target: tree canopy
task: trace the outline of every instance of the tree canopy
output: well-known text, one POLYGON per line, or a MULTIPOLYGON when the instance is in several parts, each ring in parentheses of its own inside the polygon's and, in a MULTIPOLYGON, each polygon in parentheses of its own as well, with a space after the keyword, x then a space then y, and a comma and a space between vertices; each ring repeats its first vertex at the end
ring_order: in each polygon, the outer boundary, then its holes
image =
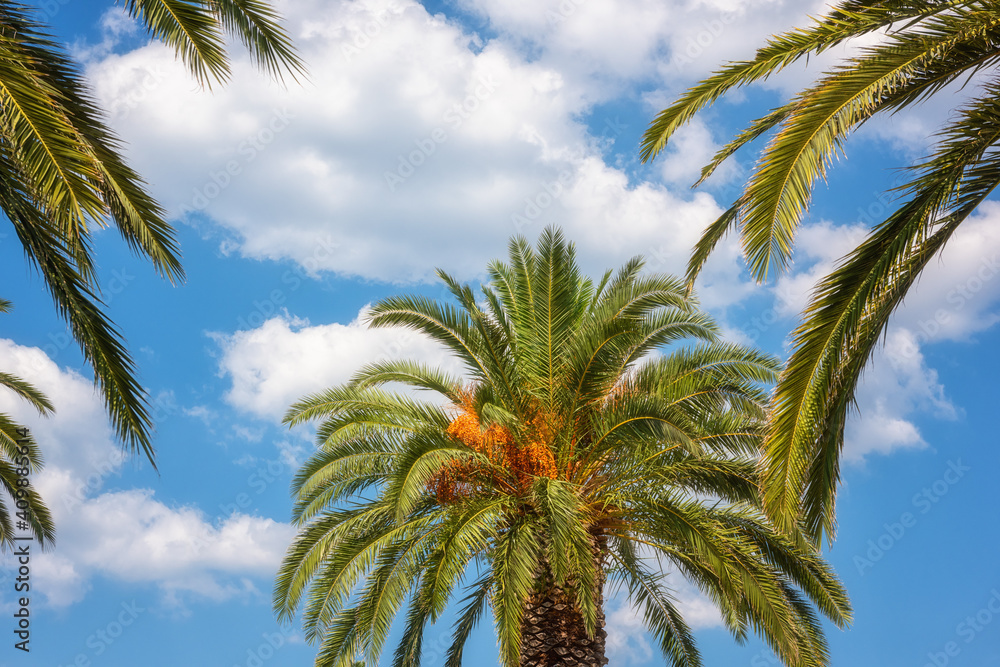
POLYGON ((716 323, 697 308, 681 279, 643 272, 639 257, 594 282, 580 273, 573 248, 557 230, 546 229, 534 250, 523 237, 511 240, 508 263, 492 262, 478 299, 472 288, 439 271, 451 298, 441 302, 417 296, 393 296, 372 306, 369 326, 410 328, 438 342, 462 363, 459 377, 413 360, 385 360, 363 367, 349 382, 301 399, 286 414, 288 425, 318 420, 317 450, 293 479, 295 538, 279 571, 273 604, 281 620, 289 620, 302 608, 307 640, 319 643, 316 665, 346 666, 361 658, 377 663, 396 615, 408 605, 393 666, 420 665, 424 630, 451 609, 457 614, 446 665, 460 666, 467 638, 489 608, 499 641, 501 665, 604 665, 604 583, 629 596, 670 665, 700 666, 701 656, 672 592, 672 576, 685 576, 718 606, 727 628, 741 641, 753 629, 790 665, 825 665, 829 659, 816 609, 840 626, 850 619, 849 603, 834 574, 804 536, 775 531, 760 512, 757 466, 767 393, 762 385, 776 379, 777 360, 756 350, 718 340, 716 323))

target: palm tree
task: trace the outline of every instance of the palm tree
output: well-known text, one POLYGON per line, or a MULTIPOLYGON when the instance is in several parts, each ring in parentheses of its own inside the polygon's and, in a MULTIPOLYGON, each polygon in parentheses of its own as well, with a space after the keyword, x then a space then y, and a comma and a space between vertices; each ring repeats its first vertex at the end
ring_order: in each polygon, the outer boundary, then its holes
POLYGON ((759 81, 795 62, 861 36, 882 31, 880 41, 847 58, 787 102, 756 121, 726 145, 702 171, 702 181, 738 149, 770 132, 770 138, 738 199, 704 233, 689 262, 688 279, 692 282, 715 245, 732 227, 740 227, 743 249, 752 273, 759 282, 785 268, 791 254, 796 229, 805 214, 816 179, 821 178, 851 131, 879 112, 893 113, 936 93, 954 81, 978 75, 981 81, 977 93, 955 110, 928 157, 909 167, 909 181, 896 189, 904 198, 897 208, 817 286, 792 337, 793 351, 775 390, 763 464, 764 507, 772 519, 788 528, 801 518, 814 541, 834 538, 835 498, 845 422, 860 375, 885 330, 888 319, 922 271, 960 225, 1000 182, 997 145, 1000 136, 1000 81, 997 70, 1000 43, 1000 5, 980 1, 886 2, 855 0, 842 2, 807 27, 775 36, 750 61, 730 63, 688 91, 655 119, 642 140, 642 159, 654 159, 676 129, 732 89, 759 81))
MULTIPOLYGON (((136 377, 136 368, 117 327, 104 315, 91 245, 91 228, 113 225, 133 250, 149 259, 160 274, 175 283, 183 278, 176 239, 159 206, 147 192, 145 184, 121 157, 121 144, 104 121, 81 76, 80 67, 35 18, 36 11, 21 4, 0 0, 0 121, 0 208, 13 226, 30 263, 38 269, 56 305, 92 367, 110 417, 123 443, 132 451, 142 451, 153 461, 150 433, 153 425, 146 397, 136 377)), ((240 39, 263 69, 275 76, 300 74, 302 67, 278 21, 276 14, 262 0, 201 0, 186 2, 167 0, 129 0, 125 9, 144 24, 152 36, 173 47, 199 82, 207 86, 227 79, 230 69, 224 41, 227 34, 240 39)))
MULTIPOLYGON (((37 444, 27 429, 13 421, 9 415, 0 413, 0 485, 6 493, 7 500, 0 494, 0 550, 14 547, 16 534, 15 526, 30 532, 43 547, 54 540, 54 522, 48 509, 31 483, 31 476, 42 467, 42 458, 37 444)), ((50 414, 53 408, 48 399, 32 385, 17 377, 0 371, 0 386, 4 386, 28 402, 42 415, 50 414)), ((0 312, 7 312, 10 308, 10 302, 0 298, 0 312)))
POLYGON ((851 614, 843 588, 807 540, 774 532, 760 513, 755 469, 766 394, 759 383, 774 381, 777 361, 756 351, 717 340, 715 323, 685 296, 683 281, 664 275, 642 275, 639 257, 596 284, 580 274, 573 248, 558 231, 546 229, 535 251, 522 237, 511 240, 509 264, 491 262, 479 302, 471 288, 438 271, 456 303, 442 303, 416 296, 391 297, 375 305, 367 315, 370 327, 403 326, 422 333, 448 348, 464 365, 463 378, 412 361, 384 361, 364 367, 348 382, 294 403, 284 420, 291 425, 319 419, 318 449, 294 478, 296 536, 279 571, 274 596, 276 614, 288 622, 302 605, 307 639, 320 642, 316 665, 350 665, 362 656, 375 665, 401 606, 408 601, 405 626, 392 663, 399 667, 420 664, 422 632, 445 613, 453 596, 462 595, 446 665, 460 666, 466 641, 488 606, 492 611, 503 666, 605 665, 604 585, 623 586, 670 664, 687 667, 702 664, 691 632, 679 612, 660 566, 668 563, 717 603, 727 627, 741 640, 753 627, 789 665, 821 665, 827 662, 826 644, 810 601, 840 626, 851 614), (660 348, 685 339, 699 341, 666 354, 660 348), (388 391, 386 383, 409 388, 409 393, 388 391))

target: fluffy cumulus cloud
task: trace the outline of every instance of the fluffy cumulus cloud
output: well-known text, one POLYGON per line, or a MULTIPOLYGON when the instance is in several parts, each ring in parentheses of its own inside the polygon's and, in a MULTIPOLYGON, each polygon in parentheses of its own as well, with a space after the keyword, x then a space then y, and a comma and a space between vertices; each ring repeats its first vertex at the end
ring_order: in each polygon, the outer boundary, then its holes
POLYGON ((668 54, 670 32, 665 29, 678 10, 663 3, 650 0, 627 0, 613 4, 578 0, 547 0, 531 3, 511 3, 498 0, 462 0, 461 6, 479 14, 501 33, 503 39, 539 53, 539 59, 565 73, 593 100, 614 92, 623 81, 649 77, 650 64, 662 59, 668 54))
MULTIPOLYGON (((903 448, 920 448, 926 445, 914 421, 915 413, 931 408, 938 417, 953 417, 955 409, 947 399, 934 371, 927 367, 911 332, 894 324, 883 348, 879 350, 867 368, 858 385, 857 403, 861 408, 849 421, 845 436, 844 457, 848 462, 859 464, 871 453, 885 454, 903 448)), ((797 237, 795 270, 781 276, 774 287, 774 313, 781 317, 796 317, 807 304, 817 282, 834 268, 834 264, 865 238, 866 228, 858 224, 837 226, 827 220, 802 227, 797 237)))
POLYGON ((957 341, 969 340, 976 333, 994 325, 999 319, 995 309, 1000 297, 1000 219, 1000 203, 990 201, 983 204, 955 233, 938 257, 931 260, 895 318, 895 323, 912 331, 918 343, 946 340, 957 341))
POLYGON ((606 646, 607 657, 612 664, 627 666, 647 664, 659 653, 650 643, 643 621, 641 611, 631 606, 624 600, 610 600, 606 607, 605 628, 607 633, 606 646))
MULTIPOLYGON (((87 499, 72 510, 72 521, 64 521, 60 534, 60 546, 64 541, 72 545, 72 553, 64 558, 77 570, 100 572, 129 582, 155 582, 169 592, 188 591, 216 599, 224 599, 247 588, 248 577, 265 579, 273 573, 292 535, 291 527, 263 518, 234 514, 216 526, 207 522, 203 513, 192 507, 171 508, 155 500, 151 491, 138 489, 105 493, 87 499)), ((63 548, 54 553, 58 560, 63 548)))
POLYGON ((33 572, 49 606, 62 607, 83 599, 95 574, 130 582, 145 582, 157 585, 172 598, 185 591, 219 600, 256 590, 253 582, 272 575, 292 534, 292 528, 269 519, 236 514, 213 524, 194 506, 171 507, 157 500, 151 490, 104 491, 105 482, 120 471, 124 458, 105 417, 102 404, 90 381, 72 371, 59 368, 43 351, 0 339, 0 368, 30 381, 50 398, 57 412, 48 418, 40 418, 8 392, 0 393, 0 411, 14 416, 21 423, 28 425, 45 454, 46 468, 32 480, 54 514, 58 535, 56 548, 35 557, 33 572))
POLYGON ((305 395, 346 381, 364 365, 387 359, 413 359, 460 376, 462 368, 444 347, 424 336, 399 328, 367 329, 363 309, 354 320, 347 324, 336 323, 311 326, 307 322, 279 317, 270 319, 256 329, 214 336, 222 349, 220 371, 231 379, 231 387, 224 398, 233 406, 262 418, 278 420, 293 402, 305 395))
POLYGON ((793 2, 785 0, 689 0, 667 3, 650 0, 624 0, 613 3, 594 2, 590 0, 543 0, 532 3, 511 3, 500 0, 461 0, 460 5, 478 14, 500 33, 500 38, 536 55, 538 60, 563 72, 588 100, 598 102, 620 94, 624 84, 649 81, 671 93, 714 70, 721 61, 749 58, 762 41, 774 31, 801 24, 808 15, 819 13, 828 7, 826 2, 793 2))
MULTIPOLYGON (((659 160, 660 170, 664 181, 680 187, 692 186, 701 176, 702 167, 710 162, 721 146, 714 139, 708 126, 703 118, 697 117, 688 124, 679 129, 671 138, 670 142, 659 160)), ((743 167, 736 161, 731 160, 722 164, 706 182, 705 187, 717 184, 736 185, 736 179, 745 175, 743 167)))
MULTIPOLYGON (((134 162, 172 214, 209 230, 224 230, 226 249, 256 258, 292 259, 311 272, 326 271, 384 281, 427 280, 438 265, 464 278, 476 277, 515 232, 533 237, 547 224, 559 224, 578 245, 589 270, 602 270, 652 248, 677 272, 698 232, 721 211, 710 196, 679 193, 655 182, 632 182, 623 170, 604 163, 599 143, 582 121, 598 97, 589 83, 576 79, 561 60, 525 57, 509 33, 487 40, 407 0, 358 0, 343 3, 304 2, 284 7, 292 33, 310 67, 310 80, 281 89, 241 61, 230 84, 208 94, 197 90, 169 50, 154 44, 126 53, 91 58, 88 72, 118 131, 130 144, 134 162)), ((667 20, 657 3, 637 2, 615 11, 614 26, 642 26, 643 40, 605 38, 607 49, 622 53, 622 62, 609 64, 620 77, 637 70, 640 59, 659 52, 651 33, 667 20)), ((610 25, 599 3, 588 3, 562 23, 547 23, 545 7, 532 8, 532 21, 573 43, 610 25)))
POLYGON ((935 370, 927 366, 915 337, 909 329, 893 327, 888 334, 883 348, 878 351, 864 373, 856 396, 859 413, 849 422, 845 432, 844 458, 849 462, 861 463, 867 455, 874 453, 883 454, 906 448, 924 448, 926 444, 913 420, 918 415, 950 420, 958 417, 959 411, 948 398, 935 370))
MULTIPOLYGON (((239 55, 232 82, 209 93, 199 91, 170 51, 153 43, 125 53, 109 47, 125 29, 116 22, 107 43, 88 53, 88 74, 116 129, 131 146, 132 160, 172 215, 222 239, 223 250, 261 259, 291 259, 313 275, 323 272, 396 283, 430 280, 437 266, 463 279, 476 278, 514 232, 533 237, 547 224, 559 224, 576 243, 585 270, 595 274, 641 252, 654 270, 679 272, 700 232, 732 198, 685 191, 694 170, 726 137, 712 135, 712 112, 688 128, 645 180, 603 158, 607 143, 588 128, 586 118, 601 105, 631 94, 649 116, 723 60, 747 58, 768 34, 822 12, 828 3, 773 0, 689 0, 673 3, 633 0, 608 5, 587 0, 548 0, 532 3, 462 0, 455 7, 482 20, 480 34, 411 0, 356 0, 338 3, 278 3, 311 72, 307 81, 280 86, 266 81, 239 55)), ((919 350, 927 341, 964 339, 994 323, 996 259, 981 250, 995 245, 997 210, 988 204, 955 238, 895 319, 886 350, 868 372, 861 390, 874 396, 851 428, 849 459, 923 443, 912 416, 920 409, 948 418, 955 410, 919 350)), ((254 330, 220 335, 221 371, 232 379, 227 402, 261 418, 276 420, 298 396, 347 379, 362 362, 397 354, 444 364, 442 352, 417 338, 401 339, 398 332, 365 332, 359 322, 310 325, 290 317, 271 319, 254 330)), ((799 312, 816 280, 862 236, 863 227, 819 223, 800 232, 796 269, 776 284, 774 316, 787 318, 799 312)), ((717 309, 738 302, 756 289, 746 282, 735 239, 726 240, 703 273, 700 290, 704 306, 717 309)), ((795 68, 767 83, 783 93, 802 88, 816 73, 795 68)), ((924 116, 901 128, 873 126, 872 133, 907 143, 924 116)), ((52 466, 50 485, 78 483, 80 468, 52 466)), ((740 175, 738 162, 720 180, 740 175)), ((156 503, 131 496, 117 502, 156 503)), ((820 68, 844 50, 820 58, 820 68)), ((248 540, 271 534, 263 527, 248 540)))

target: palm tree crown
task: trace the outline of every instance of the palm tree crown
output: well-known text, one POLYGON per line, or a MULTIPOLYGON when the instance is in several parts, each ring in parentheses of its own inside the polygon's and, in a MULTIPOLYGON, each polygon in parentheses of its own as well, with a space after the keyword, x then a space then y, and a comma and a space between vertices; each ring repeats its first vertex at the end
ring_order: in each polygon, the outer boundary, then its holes
POLYGON ((836 624, 846 623, 850 610, 840 583, 806 540, 772 531, 760 512, 755 468, 766 396, 759 383, 774 380, 776 361, 756 351, 718 341, 714 321, 694 307, 681 281, 664 275, 642 275, 638 258, 596 283, 580 275, 573 249, 558 231, 547 229, 534 250, 522 237, 511 241, 509 263, 491 262, 480 302, 471 289, 439 271, 455 303, 441 303, 421 297, 393 297, 374 305, 367 318, 371 327, 402 326, 421 332, 443 345, 463 363, 463 378, 411 361, 383 361, 362 368, 350 382, 302 399, 288 411, 287 424, 319 419, 318 450, 296 475, 294 520, 300 529, 281 567, 275 589, 275 610, 286 621, 302 606, 307 639, 321 643, 316 665, 350 665, 362 655, 373 665, 383 649, 394 617, 408 601, 406 620, 393 665, 420 665, 422 632, 461 594, 447 666, 460 666, 466 639, 487 608, 491 608, 503 665, 604 665, 604 583, 623 586, 671 665, 701 665, 695 642, 667 587, 659 564, 669 563, 718 604, 727 627, 740 639, 753 627, 789 665, 825 665, 827 648, 809 599, 836 624), (659 348, 686 339, 699 341, 666 354, 659 348), (421 392, 389 392, 389 382, 421 392))
MULTIPOLYGON (((133 250, 149 258, 158 272, 173 282, 183 279, 177 243, 161 208, 146 191, 146 186, 121 156, 121 144, 104 121, 81 76, 78 65, 35 18, 35 10, 22 4, 0 0, 0 131, 0 208, 13 227, 30 263, 37 267, 58 308, 93 368, 110 417, 126 447, 143 451, 154 461, 150 434, 153 424, 144 392, 136 378, 136 369, 117 327, 104 315, 91 244, 91 227, 113 225, 133 250)), ((230 68, 224 41, 226 34, 239 38, 264 69, 277 77, 287 71, 294 76, 303 69, 269 5, 257 0, 198 0, 190 3, 159 0, 129 0, 124 7, 155 36, 174 48, 197 79, 205 85, 227 78, 230 68)))
POLYGON ((949 84, 978 74, 982 81, 978 93, 958 108, 938 135, 931 155, 909 169, 910 180, 896 189, 903 202, 818 285, 793 336, 794 351, 776 388, 770 430, 766 439, 763 479, 766 511, 787 528, 803 517, 812 539, 834 536, 834 507, 844 426, 860 374, 884 331, 889 318, 929 261, 1000 181, 998 142, 1000 138, 1000 7, 994 2, 943 0, 918 2, 844 1, 809 26, 773 37, 750 61, 730 63, 694 87, 658 116, 644 135, 641 155, 648 160, 656 156, 676 129, 732 89, 764 79, 792 63, 860 36, 881 32, 883 38, 846 59, 787 102, 756 121, 726 145, 702 171, 702 181, 738 149, 770 132, 770 137, 739 199, 705 231, 690 260, 688 276, 692 281, 717 242, 733 227, 738 225, 750 270, 759 281, 784 268, 791 254, 796 229, 807 210, 814 182, 821 178, 851 131, 880 112, 892 113, 936 93, 949 84))

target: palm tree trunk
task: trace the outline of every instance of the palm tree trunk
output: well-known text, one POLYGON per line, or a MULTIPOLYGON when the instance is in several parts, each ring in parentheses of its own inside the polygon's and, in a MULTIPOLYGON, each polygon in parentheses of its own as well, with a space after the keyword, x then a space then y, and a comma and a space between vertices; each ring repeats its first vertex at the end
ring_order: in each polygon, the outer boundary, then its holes
MULTIPOLYGON (((606 634, 604 627, 603 590, 598 592, 598 613, 596 634, 593 638, 587 635, 584 620, 573 604, 571 597, 560 588, 551 583, 551 576, 539 592, 533 595, 528 601, 522 628, 520 667, 603 667, 608 661, 605 656, 606 634)), ((598 585, 603 589, 603 582, 598 585)))

